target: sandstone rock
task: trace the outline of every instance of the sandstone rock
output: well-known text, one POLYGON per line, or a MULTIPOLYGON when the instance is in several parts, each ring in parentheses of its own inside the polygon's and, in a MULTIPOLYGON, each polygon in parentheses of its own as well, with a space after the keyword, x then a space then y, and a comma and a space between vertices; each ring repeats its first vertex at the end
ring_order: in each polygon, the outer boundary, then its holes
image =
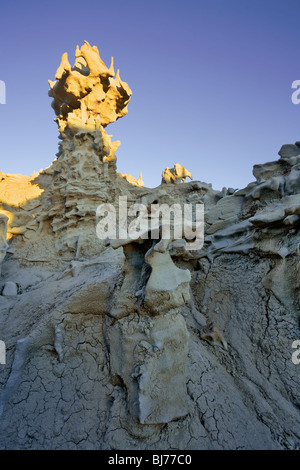
POLYGON ((163 171, 162 176, 162 183, 177 183, 182 181, 185 182, 185 180, 188 176, 191 180, 192 178, 192 174, 186 170, 183 166, 177 163, 176 163, 172 169, 168 168, 168 167, 163 171))
POLYGON ((91 47, 87 40, 80 49, 77 45, 76 54, 76 60, 73 68, 68 61, 67 53, 63 53, 61 63, 55 75, 56 81, 53 82, 49 81, 50 88, 49 92, 49 96, 53 98, 52 106, 58 118, 59 123, 69 115, 72 124, 83 128, 94 129, 98 126, 105 126, 110 123, 123 116, 127 113, 127 105, 130 99, 131 91, 127 84, 120 79, 119 70, 114 79, 113 57, 109 70, 104 64, 99 55, 98 48, 95 46, 91 47))
MULTIPOLYGON (((210 184, 198 181, 182 184, 163 184, 154 189, 141 187, 133 177, 124 177, 116 172, 116 151, 120 142, 112 142, 104 127, 126 113, 131 90, 114 72, 113 61, 108 69, 101 60, 97 48, 85 43, 76 53, 75 65, 71 67, 65 54, 50 87, 61 139, 57 157, 49 167, 29 177, 0 173, 0 260, 2 267, 0 282, 0 338, 7 346, 6 365, 0 365, 0 449, 62 449, 127 450, 258 449, 300 449, 300 407, 298 366, 292 362, 293 342, 299 339, 300 283, 299 272, 300 168, 299 143, 282 147, 278 161, 256 165, 253 170, 255 181, 240 190, 224 187, 222 191, 215 191, 210 184), (97 209, 102 203, 117 215, 126 198, 126 206, 144 204, 147 223, 152 222, 151 205, 205 204, 204 244, 199 250, 189 250, 188 240, 182 236, 163 237, 163 229, 169 224, 158 220, 152 233, 147 225, 131 239, 123 233, 133 218, 128 214, 116 222, 117 232, 125 236, 109 240, 96 236, 100 213, 97 209)), ((192 175, 179 164, 166 172, 164 183, 179 183, 192 175)))
POLYGON ((134 178, 132 175, 128 174, 122 174, 121 176, 127 180, 125 181, 127 181, 131 184, 138 187, 142 187, 144 186, 144 182, 142 180, 142 173, 140 173, 140 175, 138 179, 134 178))

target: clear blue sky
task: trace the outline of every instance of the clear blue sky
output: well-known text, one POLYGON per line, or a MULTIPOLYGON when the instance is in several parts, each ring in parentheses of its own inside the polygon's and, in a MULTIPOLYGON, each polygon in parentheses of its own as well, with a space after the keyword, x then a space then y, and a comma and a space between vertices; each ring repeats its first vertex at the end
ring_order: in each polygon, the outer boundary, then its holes
POLYGON ((162 169, 179 162, 193 173, 194 179, 211 183, 216 190, 226 186, 241 188, 253 181, 252 168, 254 164, 279 159, 278 152, 282 144, 300 140, 300 105, 291 104, 292 82, 300 78, 300 38, 299 34, 300 0, 135 0, 49 1, 17 0, 13 2, 2 2, 0 8, 0 79, 6 82, 6 105, 0 105, 0 170, 4 172, 28 174, 50 165, 58 149, 58 133, 48 92, 48 79, 53 80, 63 52, 69 52, 69 62, 73 65, 76 45, 82 46, 84 40, 98 46, 102 58, 108 66, 112 55, 123 80, 129 84, 133 93, 126 116, 107 127, 107 132, 113 135, 113 140, 122 140, 117 152, 118 170, 138 177, 141 170, 146 186, 153 187, 160 184, 162 169))

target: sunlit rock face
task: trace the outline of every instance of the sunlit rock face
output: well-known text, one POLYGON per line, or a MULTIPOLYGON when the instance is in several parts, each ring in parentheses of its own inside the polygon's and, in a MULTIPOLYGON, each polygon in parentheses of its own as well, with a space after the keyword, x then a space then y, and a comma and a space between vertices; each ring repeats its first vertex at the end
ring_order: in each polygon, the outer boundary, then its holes
POLYGON ((53 98, 52 105, 55 112, 62 143, 60 152, 64 152, 64 144, 66 139, 72 151, 81 145, 76 145, 87 132, 85 139, 90 139, 95 154, 101 162, 109 162, 115 160, 115 152, 121 142, 111 142, 111 136, 107 135, 104 129, 108 124, 127 114, 127 107, 132 93, 128 85, 120 79, 119 69, 115 77, 112 58, 109 70, 100 57, 97 46, 92 47, 86 40, 84 44, 79 50, 78 45, 75 53, 76 59, 73 67, 69 64, 67 53, 63 54, 60 65, 55 76, 55 81, 49 81, 50 88, 48 95, 53 98))
MULTIPOLYGON (((0 449, 162 449, 300 449, 300 366, 292 362, 293 342, 299 340, 300 152, 299 142, 281 147, 279 160, 253 166, 254 181, 244 189, 224 188, 220 192, 201 181, 185 181, 193 175, 179 163, 162 171, 162 184, 155 188, 146 188, 141 177, 117 173, 115 152, 118 146, 103 128, 126 114, 131 91, 114 71, 112 61, 108 69, 101 59, 97 48, 86 43, 81 48, 77 47, 75 64, 71 68, 66 53, 49 88, 61 140, 57 157, 49 167, 31 176, 0 174, 0 340, 6 343, 6 365, 0 364, 0 449), (204 244, 197 250, 189 250, 189 238, 185 233, 163 237, 164 223, 159 221, 153 237, 147 225, 133 237, 100 237, 97 228, 104 220, 97 210, 102 203, 115 215, 116 235, 128 228, 142 212, 147 223, 151 220, 152 208, 204 204, 204 244)), ((181 217, 178 213, 173 222, 178 224, 181 217)))
POLYGON ((91 130, 102 126, 104 127, 113 122, 127 113, 127 107, 132 93, 128 85, 120 79, 119 69, 115 77, 112 58, 109 70, 100 57, 98 49, 96 46, 91 47, 86 40, 84 44, 79 50, 78 45, 75 53, 76 59, 73 67, 69 64, 67 53, 63 54, 61 62, 55 76, 56 82, 49 81, 50 88, 49 92, 49 96, 53 98, 52 106, 58 118, 59 127, 63 129, 65 120, 74 126, 86 128, 91 130))

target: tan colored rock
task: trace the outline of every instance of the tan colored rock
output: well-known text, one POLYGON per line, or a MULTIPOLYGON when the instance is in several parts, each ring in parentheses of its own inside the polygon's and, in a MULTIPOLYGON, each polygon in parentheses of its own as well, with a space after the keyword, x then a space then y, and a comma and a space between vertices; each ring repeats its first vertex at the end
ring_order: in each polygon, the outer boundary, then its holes
POLYGON ((162 176, 162 183, 172 183, 185 182, 185 181, 188 176, 191 180, 192 178, 192 174, 181 165, 177 163, 176 163, 172 169, 168 167, 163 171, 162 176))
POLYGON ((104 127, 127 113, 127 106, 131 95, 131 91, 128 85, 120 79, 119 70, 114 79, 113 57, 109 69, 105 65, 100 57, 98 49, 96 46, 91 47, 87 40, 80 49, 77 45, 75 56, 77 56, 73 67, 69 64, 67 53, 63 54, 60 65, 55 75, 56 81, 49 81, 50 88, 48 96, 53 97, 52 107, 59 118, 60 127, 62 127, 61 118, 64 120, 69 116, 71 125, 88 129, 96 128, 100 126, 104 127))
POLYGON ((135 186, 140 187, 144 187, 144 183, 142 179, 142 172, 140 172, 140 175, 138 179, 134 178, 132 175, 128 174, 123 174, 121 175, 126 181, 135 186))
POLYGON ((0 215, 7 218, 6 231, 6 237, 9 241, 14 235, 21 235, 25 233, 27 224, 35 225, 37 226, 35 219, 36 208, 40 205, 40 198, 43 193, 44 189, 35 183, 35 179, 38 175, 38 172, 30 176, 31 177, 18 174, 5 174, 3 172, 0 181, 0 215))
POLYGON ((201 328, 200 333, 200 338, 208 342, 213 345, 217 345, 222 347, 227 350, 228 349, 226 340, 224 338, 217 325, 215 321, 211 321, 203 327, 201 328))
POLYGON ((37 198, 42 194, 43 190, 38 186, 40 185, 34 183, 34 179, 38 176, 38 172, 30 176, 27 176, 19 174, 6 174, 2 173, 2 177, 0 181, 0 204, 8 204, 16 207, 23 206, 28 201, 37 198))

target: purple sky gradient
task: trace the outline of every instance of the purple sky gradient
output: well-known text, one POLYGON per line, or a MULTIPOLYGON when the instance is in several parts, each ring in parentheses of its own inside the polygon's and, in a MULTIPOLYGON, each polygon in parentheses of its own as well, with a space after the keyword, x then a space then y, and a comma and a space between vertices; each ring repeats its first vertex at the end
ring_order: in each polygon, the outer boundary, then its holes
POLYGON ((146 0, 82 1, 72 0, 44 2, 17 0, 0 4, 0 79, 6 82, 6 105, 0 105, 0 170, 4 172, 30 174, 50 165, 58 149, 58 133, 48 92, 48 79, 53 80, 63 52, 68 52, 69 60, 73 66, 76 45, 81 46, 85 40, 98 47, 102 58, 109 67, 110 57, 114 55, 115 70, 120 69, 121 79, 128 83, 133 93, 128 109, 128 115, 107 127, 107 133, 113 135, 113 140, 122 140, 117 155, 118 171, 138 177, 141 170, 146 187, 154 187, 160 184, 162 169, 180 162, 193 174, 194 179, 211 183, 215 189, 226 187, 242 188, 254 180, 252 169, 254 164, 279 159, 278 152, 282 144, 300 141, 300 107, 291 103, 292 82, 300 78, 299 0, 146 0))

